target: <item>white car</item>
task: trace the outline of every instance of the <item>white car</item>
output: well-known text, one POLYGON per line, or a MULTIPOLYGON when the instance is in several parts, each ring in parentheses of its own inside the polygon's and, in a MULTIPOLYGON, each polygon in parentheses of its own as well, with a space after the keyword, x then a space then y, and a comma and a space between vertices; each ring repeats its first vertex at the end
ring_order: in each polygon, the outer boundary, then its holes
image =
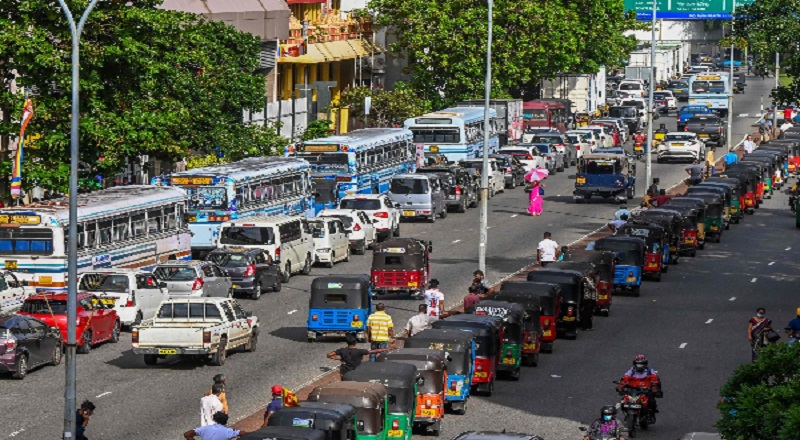
POLYGON ((348 195, 341 199, 339 203, 339 209, 351 209, 364 211, 376 222, 374 223, 379 241, 383 241, 391 236, 398 237, 400 234, 400 224, 401 212, 397 203, 392 202, 386 194, 359 194, 357 195, 348 195))
POLYGON ((349 238, 341 220, 330 217, 319 217, 308 219, 307 223, 312 232, 312 236, 314 244, 314 257, 315 263, 325 265, 331 269, 335 263, 342 261, 349 261, 350 253, 349 238))
POLYGON ((498 152, 498 154, 504 154, 513 156, 521 162, 527 171, 536 168, 547 168, 546 159, 539 154, 535 147, 528 145, 518 145, 516 146, 510 146, 501 148, 498 152))
POLYGON ((109 298, 113 300, 113 309, 116 311, 122 325, 127 326, 137 325, 144 320, 149 320, 155 315, 161 302, 169 299, 169 294, 163 283, 157 281, 153 274, 135 269, 100 269, 87 272, 80 275, 78 283, 78 291, 91 293, 102 299, 109 298))
POLYGON ((618 91, 627 93, 632 96, 643 98, 647 92, 647 88, 646 87, 641 80, 624 80, 619 84, 618 91))
POLYGON ((2 315, 14 313, 20 309, 25 299, 36 292, 33 286, 28 287, 26 282, 19 280, 13 272, 5 271, 0 278, 0 315, 2 315))
POLYGON ((613 136, 607 133, 608 128, 603 126, 595 125, 591 125, 582 129, 587 130, 594 132, 596 136, 598 136, 600 140, 598 144, 597 148, 614 148, 614 143, 613 136))
MULTIPOLYGON (((491 158, 489 160, 489 166, 491 171, 489 177, 489 188, 490 198, 499 192, 505 192, 505 178, 504 173, 495 159, 491 158)), ((483 163, 482 159, 468 159, 458 162, 462 167, 475 169, 479 171, 482 170, 483 163)))
POLYGON ((601 122, 614 122, 619 132, 621 137, 622 143, 626 143, 629 139, 630 136, 627 124, 626 124, 622 118, 610 117, 605 118, 601 118, 594 121, 601 122))
POLYGON ((656 108, 659 108, 658 101, 664 101, 663 111, 666 112, 673 111, 677 111, 677 100, 674 96, 672 91, 666 90, 662 90, 654 92, 654 101, 656 101, 656 108))
POLYGON ((351 209, 325 209, 318 214, 318 217, 334 217, 340 219, 349 235, 350 248, 353 253, 362 255, 377 242, 377 232, 374 226, 375 221, 368 216, 364 211, 351 209))
POLYGON ((586 135, 582 133, 568 132, 564 134, 568 137, 575 147, 576 151, 576 158, 580 158, 588 152, 593 152, 589 143, 586 138, 586 135))
POLYGON ((657 162, 661 163, 672 160, 686 160, 691 161, 696 159, 702 161, 706 153, 706 147, 704 142, 694 132, 668 132, 663 142, 657 149, 657 162))
MULTIPOLYGON (((567 135, 574 134, 578 134, 584 137, 585 141, 589 144, 588 152, 594 152, 598 148, 602 147, 602 143, 599 138, 598 134, 591 130, 586 129, 582 128, 571 130, 566 132, 567 135)), ((585 154, 585 152, 581 154, 585 154)))

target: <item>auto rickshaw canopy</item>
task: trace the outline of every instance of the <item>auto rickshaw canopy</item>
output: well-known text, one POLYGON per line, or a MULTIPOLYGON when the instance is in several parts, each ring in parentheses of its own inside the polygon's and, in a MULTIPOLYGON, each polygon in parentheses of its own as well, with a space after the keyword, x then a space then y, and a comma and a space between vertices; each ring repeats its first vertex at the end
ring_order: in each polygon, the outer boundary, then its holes
POLYGON ((270 417, 268 426, 297 426, 328 431, 345 432, 355 430, 354 421, 356 413, 355 407, 346 403, 311 401, 307 401, 298 406, 285 406, 278 410, 270 417))
POLYGON ((265 439, 276 440, 327 440, 327 433, 324 431, 310 428, 289 426, 267 426, 238 437, 239 440, 261 440, 265 439))
POLYGON ((318 277, 312 281, 309 303, 309 309, 359 309, 370 308, 371 304, 370 289, 370 280, 369 275, 334 275, 318 277))
POLYGON ((483 300, 472 307, 468 312, 478 315, 486 315, 500 317, 503 321, 503 342, 522 343, 524 338, 523 331, 526 330, 522 327, 532 328, 526 318, 526 313, 525 309, 522 305, 511 302, 492 300, 483 300), (527 321, 529 325, 525 325, 527 321))
POLYGON ((706 212, 706 217, 719 218, 723 216, 723 213, 725 204, 723 198, 717 193, 711 192, 710 190, 707 192, 695 192, 686 196, 692 198, 701 199, 705 202, 707 207, 706 212))
POLYGON ((595 249, 613 252, 619 260, 618 265, 623 266, 644 266, 645 241, 637 237, 625 237, 609 236, 596 241, 595 249))
POLYGON ((510 294, 524 295, 532 298, 539 297, 540 311, 541 315, 550 316, 556 316, 558 313, 557 307, 563 298, 563 293, 561 285, 552 283, 519 281, 507 282, 502 284, 501 290, 494 298, 498 300, 512 301, 514 297, 510 294))
POLYGON ((583 297, 583 293, 582 284, 585 277, 591 277, 591 271, 583 271, 569 270, 553 269, 549 268, 528 272, 527 280, 533 282, 540 282, 560 284, 565 302, 570 303, 580 303, 583 297))
POLYGON ((437 329, 453 329, 471 332, 475 334, 476 348, 476 356, 485 357, 495 357, 498 351, 498 345, 500 342, 500 331, 502 324, 502 318, 494 316, 482 315, 460 314, 433 322, 432 328, 437 329))
POLYGON ((613 274, 614 258, 613 253, 604 251, 579 249, 574 251, 570 250, 568 254, 568 262, 574 262, 578 263, 587 262, 592 264, 595 266, 601 281, 613 282, 614 272, 613 274))
POLYGON ((380 383, 366 382, 336 382, 327 385, 315 387, 308 397, 308 401, 317 402, 334 402, 352 405, 356 410, 356 416, 358 423, 358 432, 363 434, 370 435, 380 434, 384 428, 384 410, 388 394, 386 387, 380 383))
POLYGON ((370 362, 362 364, 357 368, 344 374, 342 380, 360 382, 376 382, 385 386, 388 393, 387 406, 389 413, 410 413, 414 411, 414 404, 416 397, 417 368, 409 364, 390 362, 370 362))
POLYGON ((435 394, 442 393, 444 389, 444 373, 447 369, 447 356, 444 350, 424 348, 403 348, 382 353, 377 356, 377 362, 383 362, 406 363, 415 366, 419 375, 423 380, 418 383, 418 393, 423 394, 435 394))
POLYGON ((418 270, 426 265, 429 251, 432 243, 413 238, 401 238, 390 238, 380 243, 376 243, 374 247, 373 254, 372 269, 384 271, 399 270, 418 270))
POLYGON ((733 178, 717 177, 712 176, 708 178, 698 186, 714 184, 712 185, 727 185, 731 188, 731 196, 737 199, 744 195, 744 185, 741 180, 733 178))
POLYGON ((468 374, 473 363, 474 354, 473 349, 475 337, 473 333, 450 329, 426 329, 409 338, 405 343, 405 348, 421 348, 443 350, 446 354, 448 358, 448 362, 447 369, 449 374, 458 375, 464 375, 468 374))
POLYGON ((667 241, 665 231, 663 226, 658 224, 639 221, 637 222, 630 222, 617 229, 617 236, 628 236, 637 237, 643 239, 645 242, 647 249, 651 249, 651 246, 655 243, 663 243, 667 241))

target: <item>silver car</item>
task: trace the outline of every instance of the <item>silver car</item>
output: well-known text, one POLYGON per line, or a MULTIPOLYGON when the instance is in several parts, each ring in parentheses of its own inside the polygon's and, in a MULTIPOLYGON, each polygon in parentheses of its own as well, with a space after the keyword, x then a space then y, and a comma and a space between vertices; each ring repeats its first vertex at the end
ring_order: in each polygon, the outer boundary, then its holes
POLYGON ((402 219, 424 218, 435 223, 437 215, 446 218, 447 212, 445 201, 446 195, 442 188, 438 177, 434 175, 414 174, 399 174, 392 177, 389 190, 387 194, 391 201, 400 205, 402 219))
POLYGON ((215 264, 209 261, 185 260, 181 261, 169 261, 156 265, 153 271, 155 278, 165 283, 170 298, 193 297, 232 297, 233 292, 231 279, 228 274, 215 264))

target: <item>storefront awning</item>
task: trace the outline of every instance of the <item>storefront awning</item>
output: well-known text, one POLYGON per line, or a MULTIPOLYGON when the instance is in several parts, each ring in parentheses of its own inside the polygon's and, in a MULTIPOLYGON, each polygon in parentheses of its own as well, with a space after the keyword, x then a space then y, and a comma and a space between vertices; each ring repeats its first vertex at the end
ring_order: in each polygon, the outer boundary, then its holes
POLYGON ((359 57, 357 53, 350 44, 346 41, 331 41, 333 42, 322 43, 328 51, 333 56, 335 60, 340 60, 353 59, 359 57))
POLYGON ((363 41, 365 40, 359 39, 352 39, 346 41, 356 53, 360 57, 369 56, 370 52, 368 48, 364 46, 363 41))
MULTIPOLYGON (((283 56, 278 58, 278 63, 316 64, 319 63, 324 63, 329 61, 333 61, 332 57, 322 51, 319 43, 314 44, 308 44, 306 54, 294 57, 288 56, 283 56)), ((297 45, 281 44, 281 49, 282 53, 289 51, 297 45)))

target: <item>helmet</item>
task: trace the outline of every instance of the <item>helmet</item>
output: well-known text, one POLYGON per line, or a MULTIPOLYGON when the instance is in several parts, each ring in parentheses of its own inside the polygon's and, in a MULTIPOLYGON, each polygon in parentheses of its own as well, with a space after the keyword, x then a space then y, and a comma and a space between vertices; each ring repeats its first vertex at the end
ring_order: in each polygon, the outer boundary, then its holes
POLYGON ((617 411, 616 407, 613 405, 607 405, 602 407, 601 412, 602 419, 605 421, 610 421, 616 417, 617 411))
POLYGON ((641 355, 637 355, 633 362, 634 369, 638 372, 643 372, 648 366, 648 362, 647 358, 643 355, 639 354, 641 355))

